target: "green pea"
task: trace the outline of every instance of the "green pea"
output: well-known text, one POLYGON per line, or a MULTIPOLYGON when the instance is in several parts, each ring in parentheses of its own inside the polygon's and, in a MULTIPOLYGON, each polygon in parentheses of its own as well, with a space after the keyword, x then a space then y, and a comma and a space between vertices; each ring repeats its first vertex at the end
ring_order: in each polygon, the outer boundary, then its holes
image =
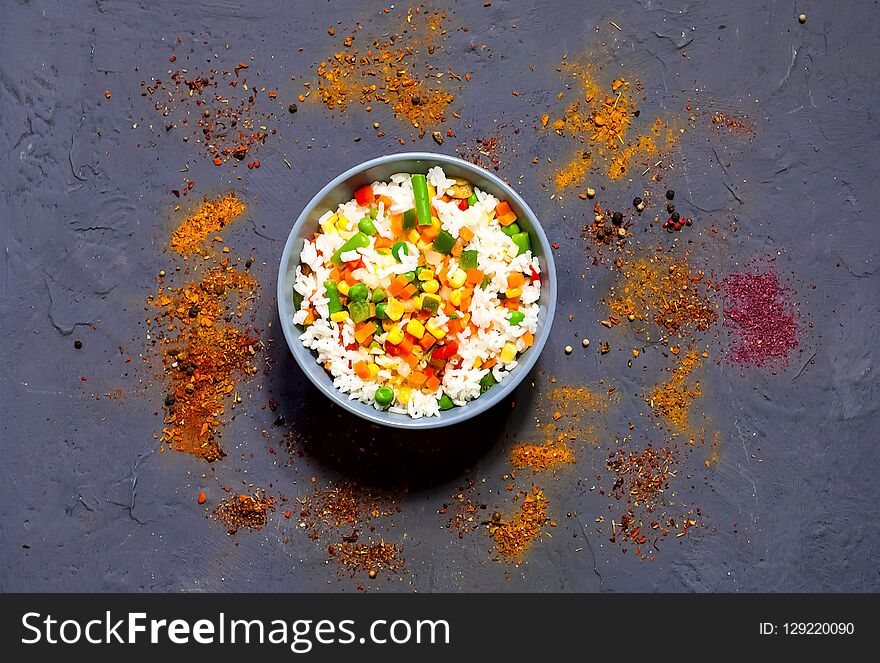
POLYGON ((383 288, 379 287, 374 290, 371 297, 371 302, 378 304, 386 299, 386 294, 383 288))
POLYGON ((402 258, 400 256, 401 251, 404 255, 408 255, 408 248, 406 242, 398 242, 392 246, 391 252, 394 257, 398 262, 402 262, 402 258))
POLYGON ((386 313, 387 303, 383 301, 376 304, 376 317, 380 319, 385 319, 386 313))
POLYGON ((370 236, 375 235, 377 231, 372 219, 368 217, 364 217, 359 221, 358 226, 358 230, 363 233, 370 236))
POLYGON ((395 397, 394 392, 391 388, 384 386, 377 388, 374 396, 376 403, 382 407, 386 407, 392 403, 395 397))
POLYGON ((349 288, 348 297, 353 301, 363 302, 366 301, 370 294, 367 286, 362 283, 356 283, 349 288))
POLYGON ((416 280, 416 273, 413 271, 408 271, 403 274, 404 277, 410 282, 412 282, 416 280))

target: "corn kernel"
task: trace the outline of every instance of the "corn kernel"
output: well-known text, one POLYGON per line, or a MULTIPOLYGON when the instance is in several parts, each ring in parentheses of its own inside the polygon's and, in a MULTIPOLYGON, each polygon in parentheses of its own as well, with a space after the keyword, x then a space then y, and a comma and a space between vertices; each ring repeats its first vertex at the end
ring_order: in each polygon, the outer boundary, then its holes
POLYGON ((474 368, 480 368, 482 365, 482 359, 479 357, 475 357, 474 360, 473 364, 474 368))
POLYGON ((507 342, 503 347, 500 356, 500 361, 506 364, 512 362, 516 357, 517 352, 516 347, 513 343, 507 342))
POLYGON ((339 293, 347 297, 350 289, 349 285, 346 281, 342 280, 337 283, 337 289, 339 293))
POLYGON ((335 225, 338 218, 334 213, 320 224, 323 232, 329 235, 336 234, 336 227, 335 225))
POLYGON ((418 275, 418 279, 421 281, 428 281, 434 279, 435 273, 433 269, 424 268, 419 270, 418 275))
POLYGON ((459 288, 452 291, 450 295, 450 302, 453 306, 457 307, 461 305, 463 294, 463 288, 459 288))
POLYGON ((369 374, 369 378, 372 379, 376 378, 380 370, 379 366, 375 363, 370 363, 368 366, 369 374))
POLYGON ((431 216, 431 226, 435 229, 439 231, 442 227, 441 222, 439 218, 435 216, 431 216))
POLYGON ((438 292, 440 285, 435 279, 426 280, 423 284, 423 290, 428 293, 431 294, 438 292))
POLYGON ((398 402, 405 406, 408 405, 411 395, 411 391, 409 387, 402 385, 397 389, 396 396, 398 402))
POLYGON ((343 322, 348 319, 349 313, 346 309, 332 314, 330 317, 331 321, 339 323, 343 322))
POLYGON ((433 318, 427 322, 425 327, 428 332, 433 336, 438 339, 442 339, 446 335, 446 331, 436 324, 433 318))
POLYGON ((403 341, 404 337, 404 332, 396 325, 391 329, 389 331, 386 340, 393 344, 397 345, 403 341))
POLYGON ((522 294, 522 288, 507 288, 505 292, 505 296, 510 299, 519 298, 522 294))
POLYGON ((436 188, 430 183, 427 185, 429 197, 429 200, 433 200, 437 193, 436 188))
POLYGON ((416 244, 420 251, 423 253, 428 250, 431 246, 431 242, 426 241, 423 239, 419 239, 416 244))
POLYGON ((397 299, 393 297, 389 297, 385 312, 387 317, 394 321, 398 321, 403 316, 404 310, 403 304, 397 299))
POLYGON ((449 280, 450 286, 454 288, 461 288, 464 284, 466 280, 466 273, 462 269, 458 268, 452 275, 449 280))
POLYGON ((411 307, 415 310, 418 310, 422 308, 422 295, 417 295, 410 299, 413 306, 411 307))
POLYGON ((338 230, 344 231, 348 231, 351 229, 347 218, 343 216, 339 216, 336 221, 336 226, 338 230))
POLYGON ((407 323, 406 331, 413 336, 420 339, 424 336, 425 330, 424 324, 423 326, 418 320, 412 319, 407 323))
POLYGON ((407 238, 410 243, 416 244, 421 241, 421 237, 419 233, 416 229, 411 229, 407 234, 407 238))

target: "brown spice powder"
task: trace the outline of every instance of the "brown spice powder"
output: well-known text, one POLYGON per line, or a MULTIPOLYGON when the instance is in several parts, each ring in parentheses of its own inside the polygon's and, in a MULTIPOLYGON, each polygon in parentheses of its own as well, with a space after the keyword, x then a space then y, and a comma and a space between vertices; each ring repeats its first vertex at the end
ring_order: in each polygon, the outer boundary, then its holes
POLYGON ((673 427, 681 431, 686 431, 690 429, 688 417, 689 410, 693 401, 703 395, 698 381, 692 386, 688 385, 687 377, 702 364, 700 358, 696 350, 689 350, 681 359, 678 365, 673 370, 672 375, 669 381, 657 385, 649 394, 648 400, 655 415, 670 423, 673 427))
POLYGON ((209 237, 220 231, 244 212, 247 207, 232 193, 227 193, 214 200, 205 198, 201 205, 173 231, 170 242, 171 249, 177 253, 188 256, 198 251, 202 243, 209 237))
POLYGON ((268 520, 268 513, 274 510, 275 498, 267 497, 265 490, 258 491, 253 495, 240 495, 224 498, 213 510, 212 517, 226 525, 228 534, 235 534, 240 527, 257 530, 265 526, 268 520))
POLYGON ((566 443, 555 443, 551 441, 543 445, 533 444, 520 444, 511 451, 510 460, 513 465, 519 469, 531 469, 536 472, 554 467, 563 464, 572 464, 576 463, 575 456, 566 443))
POLYGON ((543 528, 547 521, 547 499, 542 491, 533 486, 531 493, 526 495, 518 511, 508 519, 502 518, 491 521, 488 527, 488 532, 494 541, 496 549, 506 561, 519 563, 525 553, 534 541, 540 537, 543 528))

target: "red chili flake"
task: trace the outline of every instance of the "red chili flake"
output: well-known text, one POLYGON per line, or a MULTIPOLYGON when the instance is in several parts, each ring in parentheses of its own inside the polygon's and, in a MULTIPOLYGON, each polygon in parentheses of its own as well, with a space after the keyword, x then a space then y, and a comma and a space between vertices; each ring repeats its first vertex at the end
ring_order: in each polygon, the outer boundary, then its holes
POLYGON ((172 189, 172 193, 175 197, 180 198, 180 191, 176 189, 172 189))
POLYGON ((84 374, 82 377, 81 375, 81 381, 85 382, 86 380, 87 382, 87 378, 84 374))
POLYGON ((789 292, 780 282, 777 274, 771 266, 767 271, 738 273, 732 274, 722 283, 725 323, 732 331, 734 343, 729 352, 729 360, 737 364, 751 364, 761 366, 776 360, 787 358, 791 351, 797 347, 799 342, 799 330, 795 307, 789 299, 789 292))
POLYGON ((169 59, 169 62, 175 62, 177 58, 176 54, 172 54, 169 59))

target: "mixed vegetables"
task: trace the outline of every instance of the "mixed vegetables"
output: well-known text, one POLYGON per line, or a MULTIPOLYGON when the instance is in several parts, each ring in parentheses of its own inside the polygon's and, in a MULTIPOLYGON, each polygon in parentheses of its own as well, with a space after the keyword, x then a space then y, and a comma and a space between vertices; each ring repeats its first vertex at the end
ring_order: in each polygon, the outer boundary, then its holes
MULTIPOLYGON (((346 350, 360 350, 350 368, 359 379, 379 384, 372 398, 378 407, 405 406, 415 390, 436 396, 439 410, 449 410, 457 404, 442 390, 445 372, 461 366, 460 346, 481 331, 471 318, 471 306, 477 289, 486 290, 493 282, 480 266, 485 259, 471 244, 476 231, 465 223, 453 232, 442 225, 433 202, 452 203, 462 212, 479 203, 477 194, 470 182, 458 178, 439 195, 423 173, 411 174, 413 207, 399 212, 401 205, 385 195, 376 195, 371 184, 354 191, 356 206, 370 210, 355 222, 330 211, 321 218, 319 234, 338 235, 341 242, 328 261, 329 276, 317 286, 323 289, 330 321, 340 325, 339 337, 346 350), (382 263, 413 266, 402 273, 386 272, 380 278, 374 265, 382 263), (350 325, 354 336, 345 344, 341 328, 350 325), (377 224, 386 229, 382 234, 377 229, 377 224)), ((494 293, 505 310, 505 324, 516 327, 522 324, 526 316, 520 309, 524 285, 541 280, 531 261, 521 261, 525 269, 508 273, 503 291, 494 293)), ((483 223, 495 224, 512 242, 511 254, 521 255, 531 251, 530 235, 517 223, 517 216, 508 203, 502 201, 486 212, 483 223)), ((535 341, 532 332, 524 331, 510 338, 523 339, 518 350, 516 342, 506 341, 498 354, 486 360, 470 358, 469 363, 485 372, 479 380, 481 394, 497 382, 490 369, 497 364, 506 366, 535 341)), ((312 325, 322 314, 295 289, 292 297, 303 326, 312 325)), ((311 271, 304 263, 302 272, 308 276, 311 271)))

